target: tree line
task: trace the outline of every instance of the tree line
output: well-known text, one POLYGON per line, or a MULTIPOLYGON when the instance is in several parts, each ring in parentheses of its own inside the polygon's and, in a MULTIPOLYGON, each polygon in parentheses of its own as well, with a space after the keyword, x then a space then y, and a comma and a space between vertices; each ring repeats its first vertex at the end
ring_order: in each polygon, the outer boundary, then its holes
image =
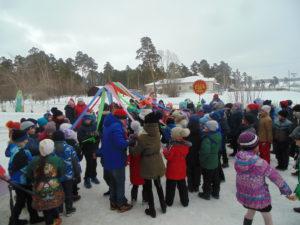
POLYGON ((226 89, 230 87, 252 86, 253 81, 252 77, 237 70, 233 71, 231 67, 226 62, 222 61, 219 64, 215 63, 211 65, 204 59, 198 62, 194 61, 189 67, 180 62, 176 54, 168 50, 162 51, 157 51, 150 37, 144 37, 140 40, 141 46, 136 52, 136 58, 140 63, 137 67, 133 68, 127 65, 125 69, 121 70, 116 70, 110 62, 106 62, 101 70, 98 65, 92 57, 80 51, 77 52, 74 58, 58 59, 52 54, 48 54, 41 50, 34 47, 29 50, 26 56, 17 55, 12 59, 4 57, 0 57, 0 94, 1 100, 11 100, 15 98, 17 90, 22 90, 26 96, 30 95, 34 99, 39 100, 68 95, 77 95, 84 94, 90 87, 98 85, 104 85, 108 82, 113 81, 119 81, 129 88, 134 89, 143 90, 145 84, 162 79, 172 79, 186 77, 201 73, 204 77, 215 78, 222 88, 226 89))

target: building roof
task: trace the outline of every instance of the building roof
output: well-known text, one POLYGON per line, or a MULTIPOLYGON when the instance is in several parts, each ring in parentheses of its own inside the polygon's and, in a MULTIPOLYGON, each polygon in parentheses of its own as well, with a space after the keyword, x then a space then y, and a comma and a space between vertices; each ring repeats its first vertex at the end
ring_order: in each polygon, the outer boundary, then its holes
MULTIPOLYGON (((208 82, 216 82, 215 78, 207 78, 202 75, 194 75, 196 76, 191 76, 183 78, 171 79, 166 79, 160 80, 155 82, 156 85, 165 84, 171 81, 172 81, 172 83, 184 84, 185 83, 193 83, 198 80, 202 80, 208 82)), ((149 83, 144 86, 148 86, 153 85, 153 83, 149 83)))

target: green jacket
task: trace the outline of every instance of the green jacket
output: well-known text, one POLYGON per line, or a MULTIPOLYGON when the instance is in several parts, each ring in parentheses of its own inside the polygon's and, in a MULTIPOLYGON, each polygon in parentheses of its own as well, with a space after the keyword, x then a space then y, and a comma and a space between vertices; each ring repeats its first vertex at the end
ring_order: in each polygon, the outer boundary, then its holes
POLYGON ((32 182, 33 186, 33 191, 37 194, 33 198, 32 204, 33 208, 39 211, 52 209, 59 207, 63 203, 64 199, 64 193, 61 185, 60 180, 65 174, 64 161, 56 155, 53 154, 46 156, 45 161, 44 172, 45 176, 41 177, 38 177, 38 169, 42 159, 39 155, 32 160, 27 169, 27 173, 28 179, 32 182))
MULTIPOLYGON (((295 193, 299 200, 300 200, 300 171, 299 173, 300 167, 300 158, 298 158, 297 162, 298 176, 298 184, 296 188, 295 193)), ((300 151, 299 149, 298 147, 298 151, 300 151)))
POLYGON ((199 154, 200 164, 202 168, 212 170, 217 168, 219 163, 219 153, 221 148, 222 138, 220 133, 218 132, 214 132, 212 133, 207 133, 203 138, 202 143, 201 141, 201 146, 199 154))

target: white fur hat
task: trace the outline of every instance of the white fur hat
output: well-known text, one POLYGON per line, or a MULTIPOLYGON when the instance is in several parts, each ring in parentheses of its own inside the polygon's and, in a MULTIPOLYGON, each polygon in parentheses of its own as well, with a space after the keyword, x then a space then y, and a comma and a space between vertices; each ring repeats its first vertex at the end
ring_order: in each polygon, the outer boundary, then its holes
POLYGON ((145 109, 141 109, 141 111, 139 115, 140 119, 145 120, 145 117, 149 114, 153 112, 153 110, 148 108, 143 108, 145 109))
POLYGON ((52 152, 53 154, 54 148, 54 142, 50 139, 45 139, 41 141, 39 145, 39 149, 41 156, 45 157, 46 156, 51 154, 52 152))
POLYGON ((59 130, 64 132, 66 129, 71 129, 72 125, 68 123, 62 123, 59 128, 59 130))
POLYGON ((190 130, 186 128, 176 127, 171 130, 171 135, 172 139, 174 139, 188 137, 190 133, 190 130))
POLYGON ((263 105, 261 108, 261 110, 269 114, 271 110, 271 107, 268 105, 263 105))
POLYGON ((132 130, 133 130, 135 134, 139 134, 142 128, 139 122, 137 121, 132 121, 130 126, 132 130))
POLYGON ((219 127, 219 125, 217 121, 213 120, 209 120, 209 121, 205 123, 205 126, 211 131, 216 131, 219 127))

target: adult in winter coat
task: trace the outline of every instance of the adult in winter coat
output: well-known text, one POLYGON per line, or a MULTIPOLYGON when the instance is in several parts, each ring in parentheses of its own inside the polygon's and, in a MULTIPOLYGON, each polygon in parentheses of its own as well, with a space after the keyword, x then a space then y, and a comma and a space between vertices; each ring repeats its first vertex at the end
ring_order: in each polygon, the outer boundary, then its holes
POLYGON ((240 103, 234 103, 231 110, 230 118, 228 118, 228 124, 230 128, 229 136, 230 138, 230 143, 233 149, 233 153, 229 155, 234 157, 238 150, 238 145, 237 141, 239 134, 239 132, 241 128, 243 115, 242 110, 242 104, 240 103))
POLYGON ((111 210, 117 210, 120 212, 125 212, 131 209, 133 207, 128 204, 125 195, 125 170, 127 157, 126 153, 128 145, 128 141, 126 139, 125 129, 122 120, 126 120, 127 116, 126 112, 122 109, 115 109, 112 114, 108 114, 104 120, 104 124, 101 149, 103 160, 104 169, 107 173, 109 177, 110 200, 110 204, 111 210))
POLYGON ((60 183, 60 179, 64 177, 65 174, 63 161, 57 156, 53 154, 54 148, 54 143, 51 139, 46 139, 41 141, 39 146, 40 152, 40 156, 36 157, 29 165, 27 169, 27 175, 30 180, 33 184, 33 190, 37 195, 33 196, 33 201, 32 205, 36 210, 43 211, 44 216, 46 225, 61 224, 61 219, 59 218, 59 214, 58 207, 63 203, 64 197, 64 193, 62 187, 60 183))
POLYGON ((248 113, 246 112, 243 117, 242 123, 240 128, 239 135, 244 132, 248 131, 253 133, 256 134, 256 132, 255 127, 254 129, 256 119, 255 118, 253 115, 254 114, 248 113))
POLYGON ((259 142, 260 157, 270 163, 270 152, 271 144, 273 140, 272 127, 272 120, 269 115, 271 108, 271 107, 267 105, 263 105, 261 108, 260 116, 259 121, 258 131, 258 135, 260 143, 259 142))
POLYGON ((23 122, 22 121, 20 128, 20 130, 24 131, 27 133, 28 137, 28 141, 26 145, 26 149, 27 149, 31 152, 32 156, 40 155, 39 154, 39 145, 38 140, 36 134, 36 125, 32 122, 27 120, 23 122))
POLYGON ((291 100, 283 100, 285 101, 280 101, 280 106, 282 110, 287 112, 287 119, 291 121, 293 118, 293 111, 291 107, 292 102, 289 101, 291 100))
POLYGON ((200 163, 202 168, 203 180, 203 192, 199 193, 199 197, 209 201, 211 196, 215 198, 215 199, 219 199, 220 187, 219 164, 219 153, 222 143, 222 136, 218 130, 219 126, 217 121, 211 120, 205 123, 204 133, 205 133, 202 140, 201 147, 199 154, 200 163))
POLYGON ((143 127, 145 132, 138 137, 137 144, 131 151, 131 154, 136 155, 141 155, 141 177, 145 179, 145 186, 147 194, 147 197, 149 208, 145 210, 146 214, 154 218, 156 217, 156 212, 154 202, 152 187, 152 181, 154 181, 157 191, 161 207, 163 213, 166 213, 166 205, 160 179, 165 173, 165 167, 160 150, 161 146, 159 128, 159 120, 162 118, 160 113, 153 112, 145 116, 144 127, 143 127))
MULTIPOLYGON (((81 170, 78 158, 76 153, 72 146, 68 145, 65 140, 65 136, 63 132, 61 131, 56 131, 53 135, 52 139, 53 139, 55 146, 55 151, 54 149, 55 154, 59 157, 64 161, 65 169, 65 173, 64 177, 61 178, 61 182, 65 195, 65 211, 67 215, 68 215, 76 211, 76 208, 73 207, 73 183, 78 181, 75 180, 81 179, 80 178, 80 174, 81 170)), ((61 208, 62 212, 63 208, 61 208)))
POLYGON ((257 155, 258 151, 259 139, 253 132, 245 132, 240 135, 239 140, 238 140, 242 150, 236 154, 235 169, 237 173, 236 178, 236 185, 237 191, 236 195, 238 202, 248 209, 244 219, 244 225, 251 225, 256 211, 261 212, 266 225, 273 224, 270 212, 272 208, 271 203, 271 197, 269 192, 268 185, 265 180, 267 176, 271 181, 277 185, 280 190, 281 194, 288 196, 292 194, 292 192, 287 184, 276 170, 271 167, 267 162, 257 155))
POLYGON ((65 111, 66 118, 68 118, 69 119, 71 124, 73 124, 76 120, 75 102, 74 101, 72 98, 70 98, 67 104, 64 109, 65 111))
POLYGON ((176 188, 177 187, 179 192, 180 202, 184 207, 188 206, 189 200, 188 195, 188 191, 185 178, 186 178, 186 173, 187 169, 186 162, 186 157, 190 148, 191 144, 183 139, 187 137, 190 133, 189 129, 177 127, 172 130, 171 134, 172 140, 169 146, 164 149, 163 153, 167 161, 166 176, 167 179, 166 184, 166 203, 168 206, 172 206, 174 200, 176 188))
MULTIPOLYGON (((16 147, 11 152, 8 170, 9 171, 10 179, 13 183, 20 185, 23 189, 31 190, 32 188, 26 177, 27 171, 27 167, 30 162, 32 158, 30 151, 25 148, 28 141, 28 136, 25 131, 21 130, 14 130, 12 133, 12 140, 16 147)), ((30 218, 30 224, 35 224, 44 221, 43 218, 39 217, 37 211, 32 208, 32 196, 20 189, 16 188, 15 190, 16 196, 15 204, 12 210, 10 219, 9 220, 9 225, 14 225, 27 224, 28 222, 27 220, 23 220, 19 219, 22 210, 26 203, 30 218)))
POLYGON ((84 156, 86 160, 86 167, 84 179, 84 186, 89 189, 92 187, 91 182, 95 184, 99 184, 100 183, 97 177, 96 167, 97 168, 96 152, 98 148, 99 142, 99 135, 97 131, 97 126, 93 116, 88 114, 83 117, 83 121, 78 131, 77 136, 79 142, 84 156))
POLYGON ((188 128, 190 130, 190 134, 187 139, 192 145, 190 148, 186 159, 187 163, 187 176, 188 188, 189 192, 199 192, 200 181, 201 173, 201 169, 199 157, 199 152, 201 145, 201 139, 200 126, 198 117, 194 117, 192 116, 189 121, 188 128))
POLYGON ((287 118, 288 114, 287 111, 282 110, 278 112, 278 117, 275 121, 273 125, 273 149, 276 155, 276 157, 278 161, 278 166, 275 168, 281 170, 285 170, 288 168, 289 160, 290 141, 289 136, 292 130, 292 124, 287 118))

